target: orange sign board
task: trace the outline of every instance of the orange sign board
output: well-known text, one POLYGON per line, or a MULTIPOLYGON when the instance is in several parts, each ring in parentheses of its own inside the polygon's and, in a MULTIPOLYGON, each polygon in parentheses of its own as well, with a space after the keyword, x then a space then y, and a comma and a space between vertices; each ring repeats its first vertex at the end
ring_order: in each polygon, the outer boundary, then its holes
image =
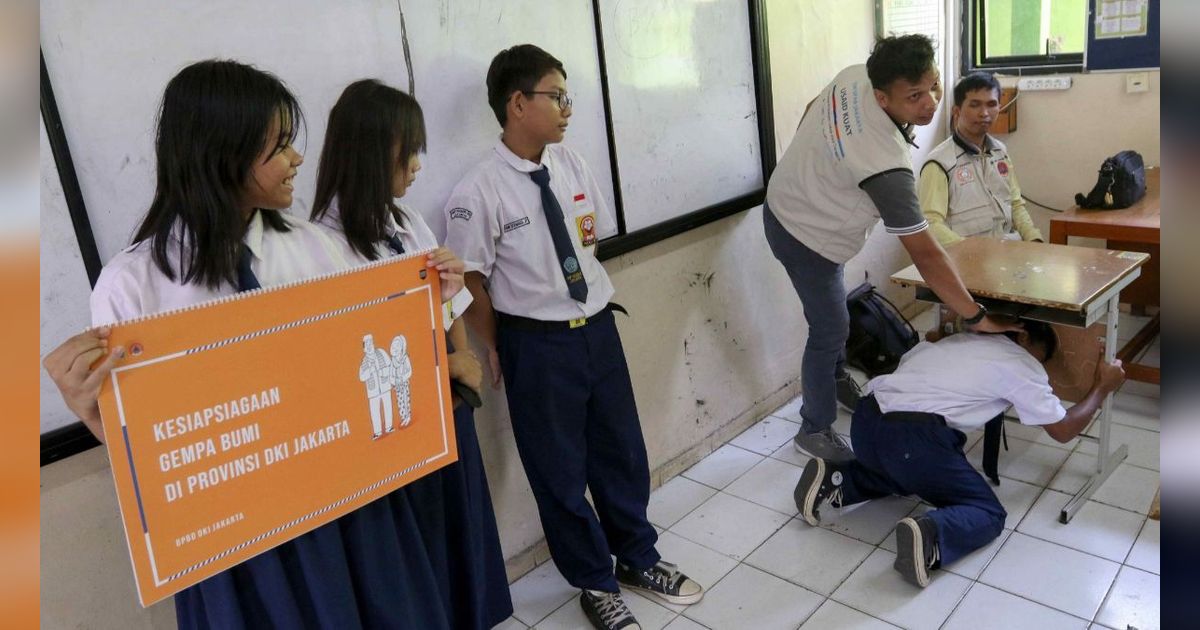
POLYGON ((146 606, 341 516, 457 459, 437 273, 426 271, 424 255, 414 254, 303 282, 241 294, 172 312, 113 325, 109 344, 128 350, 99 394, 105 435, 141 603, 146 606))

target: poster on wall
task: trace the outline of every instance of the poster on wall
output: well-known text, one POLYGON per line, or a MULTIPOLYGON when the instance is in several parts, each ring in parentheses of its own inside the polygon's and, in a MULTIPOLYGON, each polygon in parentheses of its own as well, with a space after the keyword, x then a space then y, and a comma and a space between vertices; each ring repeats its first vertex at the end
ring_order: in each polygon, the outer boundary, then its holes
POLYGON ((1149 11, 1147 0, 1099 0, 1096 5, 1095 26, 1095 39, 1105 39, 1147 36, 1149 11))
POLYGON ((109 343, 127 348, 99 395, 103 426, 140 600, 144 607, 331 521, 457 459, 438 276, 426 271, 424 251, 313 279, 231 296, 180 310, 112 325, 109 343))

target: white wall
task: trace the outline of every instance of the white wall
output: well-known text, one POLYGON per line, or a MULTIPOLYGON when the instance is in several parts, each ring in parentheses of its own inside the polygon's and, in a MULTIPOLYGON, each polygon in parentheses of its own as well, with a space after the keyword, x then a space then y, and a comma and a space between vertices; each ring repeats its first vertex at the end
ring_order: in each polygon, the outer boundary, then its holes
MULTIPOLYGON (((1098 169, 1105 158, 1125 149, 1132 149, 1141 153, 1147 166, 1158 166, 1160 162, 1160 71, 1149 71, 1149 92, 1128 94, 1125 90, 1126 72, 1074 74, 1072 88, 1059 92, 1024 92, 1018 99, 1018 130, 1001 138, 1009 148, 1023 194, 1042 203, 1061 209, 1072 207, 1075 192, 1087 193, 1096 183, 1098 169)), ((1030 204, 1032 218, 1047 236, 1051 212, 1030 204)), ((1004 86, 1015 84, 1016 78, 1001 78, 1004 86)))
MULTIPOLYGON (((1065 91, 1025 91, 1018 97, 1018 130, 998 137, 1009 147, 1023 195, 1055 208, 1066 209, 1073 205, 1075 192, 1087 193, 1096 182, 1097 172, 1104 159, 1122 150, 1133 149, 1141 153, 1147 166, 1158 166, 1160 162, 1160 93, 1161 71, 1148 70, 1149 88, 1147 92, 1128 94, 1125 90, 1127 72, 1071 73, 1072 87, 1065 91)), ((947 80, 949 106, 953 104, 950 89, 959 77, 959 42, 962 34, 958 3, 952 3, 949 12, 953 46, 949 50, 952 75, 947 80)), ((1028 204, 1033 220, 1047 237, 1052 211, 1028 204)), ((1016 86, 1017 76, 999 76, 1004 87, 1016 86)))
MULTIPOLYGON (((632 317, 618 316, 656 485, 799 393, 798 375, 806 331, 800 304, 781 266, 772 257, 762 232, 761 209, 754 209, 608 261, 605 265, 617 288, 616 300, 628 308, 632 317)), ((156 627, 169 618, 169 607, 156 607, 154 623, 133 602, 128 566, 120 536, 107 468, 101 453, 94 451, 43 470, 61 480, 43 491, 43 610, 63 625, 93 625, 101 618, 114 620, 110 627, 156 627), (47 520, 47 510, 75 518, 47 520), (76 505, 82 493, 89 499, 76 505)), ((777 132, 783 150, 806 104, 842 66, 865 61, 873 37, 874 5, 873 0, 769 0, 768 5, 777 132)), ((523 572, 546 558, 535 507, 515 449, 502 394, 488 391, 477 424, 505 552, 512 572, 523 572)), ((896 240, 878 229, 860 255, 847 266, 847 285, 856 286, 865 274, 904 303, 911 303, 911 295, 888 287, 887 276, 909 262, 896 240)), ((939 120, 921 131, 916 162, 935 144, 943 123, 939 120)))

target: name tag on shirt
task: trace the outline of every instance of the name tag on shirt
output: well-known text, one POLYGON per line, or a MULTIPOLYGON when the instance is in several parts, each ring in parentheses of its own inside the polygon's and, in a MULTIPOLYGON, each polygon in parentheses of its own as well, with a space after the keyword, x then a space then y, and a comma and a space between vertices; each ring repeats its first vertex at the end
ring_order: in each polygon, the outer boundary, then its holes
POLYGON ((521 219, 515 220, 505 224, 502 228, 503 233, 507 233, 515 230, 530 224, 530 219, 527 217, 522 217, 521 219))

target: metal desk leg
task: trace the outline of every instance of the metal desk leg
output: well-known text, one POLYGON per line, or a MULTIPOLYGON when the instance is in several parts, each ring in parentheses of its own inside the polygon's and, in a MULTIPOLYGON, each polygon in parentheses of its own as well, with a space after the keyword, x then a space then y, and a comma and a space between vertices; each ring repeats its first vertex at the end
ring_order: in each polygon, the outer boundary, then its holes
MULTIPOLYGON (((1116 468, 1127 456, 1127 445, 1122 444, 1114 452, 1110 452, 1111 432, 1111 411, 1113 394, 1109 393, 1105 398, 1099 415, 1099 442, 1094 473, 1083 486, 1063 507, 1059 519, 1064 524, 1069 522, 1093 494, 1107 479, 1116 468)), ((1117 349, 1117 333, 1119 309, 1119 297, 1115 294, 1108 302, 1105 350, 1105 360, 1111 362, 1115 357, 1117 349)))

